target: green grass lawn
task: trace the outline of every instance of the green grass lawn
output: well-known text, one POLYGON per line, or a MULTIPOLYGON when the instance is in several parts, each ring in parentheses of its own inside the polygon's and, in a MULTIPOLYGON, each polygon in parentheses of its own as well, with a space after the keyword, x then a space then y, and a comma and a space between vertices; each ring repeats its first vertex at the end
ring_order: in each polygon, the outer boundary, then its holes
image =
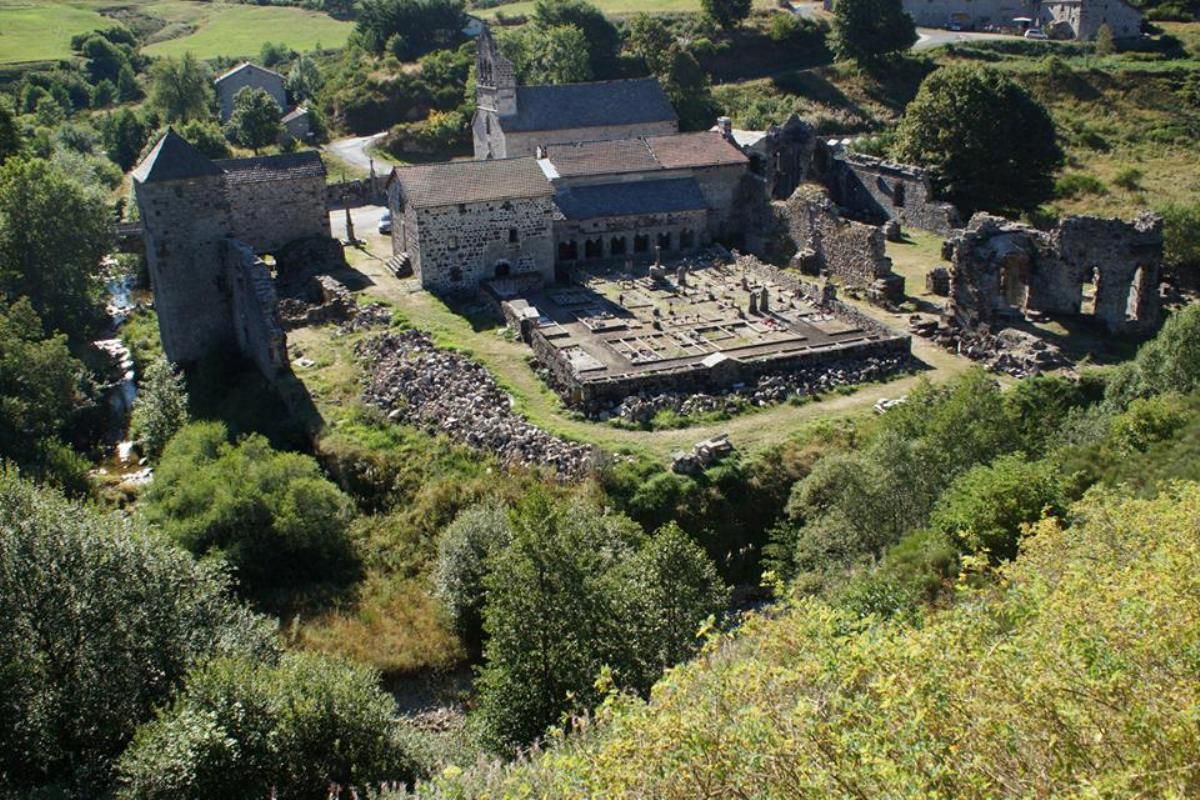
MULTIPOLYGON (((188 50, 205 59, 221 56, 235 57, 256 55, 265 41, 280 42, 298 51, 311 50, 318 44, 325 48, 342 47, 353 28, 353 23, 335 20, 327 15, 291 7, 262 6, 181 0, 125 0, 121 6, 162 20, 166 25, 153 36, 145 51, 148 55, 179 55, 188 50)), ((69 42, 75 34, 116 24, 113 20, 102 15, 99 10, 116 5, 110 0, 0 0, 0 63, 15 63, 71 57, 69 42)))

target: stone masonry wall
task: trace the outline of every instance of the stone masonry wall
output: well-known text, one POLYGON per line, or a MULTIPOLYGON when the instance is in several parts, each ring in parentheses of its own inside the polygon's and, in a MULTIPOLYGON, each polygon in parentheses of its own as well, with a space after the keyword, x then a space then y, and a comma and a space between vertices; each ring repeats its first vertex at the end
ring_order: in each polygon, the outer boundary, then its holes
POLYGON ((258 253, 271 252, 294 240, 322 235, 327 237, 331 234, 324 178, 319 176, 300 178, 285 176, 279 179, 254 181, 228 180, 227 190, 231 206, 234 237, 248 244, 258 253))
POLYGON ((408 229, 409 251, 413 258, 413 268, 423 288, 438 291, 451 291, 474 288, 483 281, 496 277, 496 266, 502 262, 509 263, 510 274, 537 272, 548 280, 553 280, 554 252, 552 225, 554 210, 552 199, 548 197, 416 209, 416 225, 408 229), (510 242, 510 232, 515 230, 517 242, 510 242), (414 233, 419 230, 420 240, 414 242, 414 233))
POLYGON ((712 241, 708 231, 709 212, 699 210, 653 215, 609 217, 583 221, 557 221, 554 225, 555 253, 557 262, 571 263, 610 259, 617 260, 634 259, 640 261, 650 260, 656 257, 656 247, 660 235, 668 235, 670 246, 662 249, 663 260, 676 257, 681 253, 695 251, 712 241), (575 242, 577 259, 562 258, 562 244, 575 242), (587 243, 599 239, 600 255, 588 258, 587 243), (647 237, 647 249, 641 252, 635 252, 635 238, 639 236, 647 237), (614 252, 614 239, 624 239, 625 252, 614 252), (682 248, 684 231, 692 233, 692 246, 682 248))
POLYGON ((230 296, 234 330, 239 351, 248 359, 254 362, 264 376, 273 379, 290 371, 285 333, 277 309, 277 297, 268 267, 257 257, 249 246, 236 240, 225 240, 222 244, 222 261, 230 296))
POLYGON ((875 224, 893 219, 904 225, 945 235, 962 224, 957 211, 951 204, 935 200, 927 174, 920 168, 893 163, 869 156, 832 151, 824 145, 820 160, 823 183, 827 186, 834 201, 851 217, 875 224))
POLYGON ((224 193, 224 179, 220 175, 165 183, 143 184, 135 181, 135 195, 143 225, 147 259, 164 351, 168 359, 176 363, 197 361, 214 348, 232 340, 232 321, 224 290, 219 245, 231 229, 230 209, 224 193))

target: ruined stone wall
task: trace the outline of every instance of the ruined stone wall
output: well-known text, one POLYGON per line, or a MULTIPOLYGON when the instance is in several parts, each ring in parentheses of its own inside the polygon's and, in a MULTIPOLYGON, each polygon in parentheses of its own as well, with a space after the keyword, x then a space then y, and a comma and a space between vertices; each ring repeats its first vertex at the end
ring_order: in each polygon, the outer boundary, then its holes
POLYGON ((962 224, 957 211, 952 205, 935 199, 927 174, 920 168, 898 164, 869 156, 833 151, 821 144, 822 151, 817 160, 820 179, 828 188, 834 201, 851 217, 875 224, 893 219, 904 225, 945 235, 962 224))
POLYGON ((416 209, 413 215, 413 225, 406 224, 409 246, 415 273, 424 288, 436 291, 451 291, 474 288, 483 281, 496 277, 498 264, 507 263, 510 274, 537 272, 550 281, 554 274, 553 201, 548 197, 416 209), (509 241, 512 230, 516 232, 516 242, 509 241))
POLYGON ((800 184, 807 180, 812 167, 817 140, 814 127, 793 114, 783 125, 770 127, 761 141, 746 151, 751 158, 753 169, 765 179, 768 199, 786 200, 800 184))
POLYGON ((284 177, 268 180, 240 180, 231 176, 226 182, 232 217, 232 235, 251 246, 257 253, 271 252, 294 240, 316 236, 331 236, 325 184, 323 177, 284 177))
POLYGON ((798 252, 797 260, 804 267, 809 259, 814 259, 816 269, 836 279, 845 286, 865 290, 882 290, 887 300, 895 300, 903 291, 903 279, 893 273, 891 261, 886 255, 884 235, 879 227, 842 218, 827 192, 820 187, 808 184, 798 188, 786 203, 775 203, 784 231, 798 252), (889 289, 879 285, 881 281, 892 285, 889 289))
POLYGON ((225 196, 223 177, 218 175, 186 180, 145 184, 135 180, 135 195, 143 225, 146 254, 164 351, 168 359, 176 363, 193 362, 203 357, 214 348, 230 342, 233 336, 231 314, 224 292, 220 244, 231 228, 230 208, 225 196))
MULTIPOLYGON (((518 132, 508 131, 504 132, 504 155, 495 157, 513 158, 536 155, 537 147, 558 144, 573 144, 581 142, 600 141, 667 135, 678 133, 678 123, 671 121, 660 122, 540 131, 518 132)), ((493 123, 493 131, 497 127, 493 123)))
POLYGON ((738 203, 743 178, 747 175, 747 167, 743 164, 728 165, 698 168, 690 170, 705 197, 705 201, 709 208, 709 230, 712 238, 723 238, 746 230, 748 222, 738 203))
POLYGON ((290 371, 285 333, 277 309, 277 297, 268 267, 255 254, 251 247, 242 242, 228 239, 222 242, 222 264, 229 292, 229 302, 232 312, 232 325, 239 351, 257 366, 261 373, 269 379, 274 379, 290 371))
POLYGON ((1087 216, 1065 218, 1054 230, 1046 231, 985 214, 976 214, 964 230, 956 232, 944 245, 944 254, 951 262, 951 312, 957 323, 969 329, 1003 324, 1008 320, 1030 312, 1092 316, 1110 332, 1147 333, 1156 330, 1161 321, 1160 283, 1163 245, 1161 217, 1144 213, 1131 222, 1087 216), (1091 309, 1084 307, 1084 285, 1091 285, 1091 309))
POLYGON ((1039 20, 1047 33, 1057 33, 1060 25, 1063 34, 1082 40, 1094 39, 1101 25, 1108 24, 1117 38, 1129 38, 1138 36, 1141 30, 1142 14, 1138 10, 1122 0, 1045 0, 1041 4, 1039 20))
POLYGON ((558 263, 583 263, 589 261, 633 259, 639 261, 654 260, 660 235, 669 237, 669 246, 662 249, 662 256, 664 260, 695 251, 711 242, 709 228, 709 214, 704 209, 651 215, 607 217, 586 221, 560 220, 554 223, 555 256, 558 263), (575 242, 576 259, 564 258, 562 246, 575 242), (588 240, 599 243, 599 254, 589 258, 587 246, 588 240), (635 253, 635 237, 646 237, 647 249, 635 253), (686 232, 691 232, 692 245, 683 247, 686 232), (624 252, 614 245, 614 239, 625 241, 624 252))

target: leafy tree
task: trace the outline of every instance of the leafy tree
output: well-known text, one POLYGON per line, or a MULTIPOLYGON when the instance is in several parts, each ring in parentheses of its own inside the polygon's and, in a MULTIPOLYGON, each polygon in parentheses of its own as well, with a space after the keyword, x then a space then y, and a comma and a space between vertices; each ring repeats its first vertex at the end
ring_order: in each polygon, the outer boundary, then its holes
POLYGON ((131 423, 131 432, 141 443, 148 455, 157 458, 173 435, 179 431, 188 421, 188 399, 183 376, 165 358, 160 357, 150 364, 140 384, 139 394, 134 404, 131 423))
POLYGON ((955 540, 968 552, 986 552, 996 561, 1010 560, 1016 556, 1023 526, 1035 523, 1046 515, 1062 516, 1066 502, 1063 483, 1058 466, 1050 461, 1030 461, 1020 452, 1001 457, 990 464, 977 466, 958 477, 940 497, 929 522, 933 529, 955 540))
MULTIPOLYGON (((1167 268, 1190 284, 1195 284, 1200 273, 1200 203, 1170 203, 1160 210, 1164 220, 1164 262, 1167 268)), ((4 148, 0 145, 0 158, 4 148)), ((0 129, 4 125, 0 119, 0 129)))
POLYGON ((918 38, 913 20, 904 9, 900 0, 835 0, 832 40, 834 52, 839 58, 852 60, 863 66, 874 67, 887 58, 906 51, 914 45, 918 38))
POLYGON ((435 593, 445 606, 457 631, 468 644, 478 647, 482 642, 482 614, 485 604, 484 579, 487 573, 487 559, 508 545, 512 534, 507 512, 495 504, 486 504, 472 507, 461 513, 441 535, 434 578, 435 593))
POLYGON ((1190 305, 1172 315, 1164 324, 1157 336, 1140 347, 1134 360, 1121 365, 1112 377, 1106 390, 1105 401, 1114 407, 1123 408, 1136 398, 1171 392, 1187 394, 1200 388, 1200 306, 1190 305))
POLYGON ((210 422, 189 424, 174 436, 163 451, 152 486, 144 495, 146 516, 186 549, 199 556, 220 552, 233 568, 243 590, 262 598, 266 591, 320 581, 335 582, 345 579, 356 567, 345 531, 352 512, 350 500, 321 474, 315 460, 305 455, 273 451, 263 436, 253 435, 230 445, 224 425, 210 422))
POLYGON ((123 103, 136 101, 142 97, 142 91, 140 86, 137 81, 134 71, 131 65, 125 64, 121 68, 118 74, 116 85, 117 89, 117 97, 119 101, 123 103))
POLYGON ((1095 42, 1095 51, 1097 55, 1104 56, 1111 55, 1117 52, 1117 48, 1113 31, 1110 25, 1103 23, 1097 31, 1095 42))
POLYGON ((274 67, 285 62, 292 57, 293 53, 287 45, 282 43, 275 43, 269 42, 264 42, 260 50, 260 54, 259 59, 263 66, 270 68, 274 67))
POLYGON ((228 140, 217 123, 210 120, 191 120, 178 128, 176 132, 203 155, 211 159, 225 159, 231 157, 231 151, 228 140))
POLYGON ((96 84, 92 96, 91 104, 93 108, 104 108, 111 105, 115 101, 117 94, 117 90, 112 81, 105 79, 96 84))
POLYGON ((235 800, 239 798, 276 796, 284 800, 305 800, 323 795, 331 783, 363 786, 383 780, 413 780, 415 771, 392 731, 393 700, 378 688, 378 676, 371 671, 319 655, 296 653, 285 655, 278 663, 256 664, 243 659, 223 659, 206 664, 189 675, 184 692, 160 717, 142 726, 118 765, 122 785, 118 796, 126 800, 235 800))
POLYGON ((206 66, 189 51, 180 58, 167 57, 155 62, 150 71, 151 83, 149 99, 150 105, 161 112, 166 123, 185 122, 189 120, 209 118, 214 99, 211 76, 206 66))
POLYGON ((300 55, 292 66, 287 76, 286 84, 288 91, 296 103, 312 102, 325 81, 319 67, 314 59, 305 55, 300 55))
POLYGON ((666 70, 661 76, 664 90, 678 113, 681 130, 703 130, 710 126, 716 114, 716 106, 711 94, 708 77, 692 53, 675 43, 666 54, 666 70))
POLYGON ((6 101, 0 101, 0 165, 3 165, 8 158, 19 153, 22 145, 21 139, 14 116, 6 101))
POLYGON ((535 85, 573 83, 587 81, 594 77, 588 59, 584 34, 575 26, 546 27, 534 24, 525 26, 502 38, 501 44, 506 56, 513 61, 515 72, 521 82, 535 85))
POLYGON ((924 80, 899 127, 895 155, 903 160, 929 167, 938 190, 968 214, 980 209, 1004 212, 1033 208, 1053 194, 1053 175, 1064 159, 1057 142, 1053 123, 1047 111, 1019 85, 997 69, 966 66, 948 66, 935 71, 924 80))
POLYGON ((114 81, 118 79, 121 69, 129 64, 130 48, 119 46, 101 35, 97 34, 87 38, 81 45, 80 50, 81 55, 88 59, 87 66, 88 75, 92 83, 96 84, 103 80, 114 81))
POLYGON ((642 60, 653 74, 664 74, 668 66, 667 55, 675 41, 674 37, 659 16, 639 12, 628 21, 626 31, 626 48, 634 55, 642 60))
POLYGON ((11 304, 0 296, 0 459, 7 459, 46 477, 61 479, 65 476, 46 475, 62 445, 57 445, 82 397, 81 386, 84 379, 84 366, 70 354, 64 335, 46 337, 41 321, 27 300, 23 298, 11 304))
MULTIPOLYGON (((537 0, 532 16, 533 23, 547 30, 568 26, 578 29, 583 34, 583 50, 592 75, 601 78, 611 77, 618 70, 618 58, 621 47, 620 32, 601 10, 587 0, 537 0)), ((562 50, 558 56, 566 59, 570 55, 562 50)), ((551 61, 550 69, 557 71, 567 71, 565 67, 561 69, 554 68, 551 61)))
POLYGON ((282 110, 276 100, 264 89, 252 87, 244 87, 235 94, 232 113, 226 129, 231 139, 245 147, 249 147, 257 154, 260 149, 274 143, 282 130, 280 122, 282 115, 282 110))
POLYGON ((109 158, 124 171, 130 170, 138 161, 141 153, 147 142, 147 129, 141 118, 134 111, 123 107, 105 118, 102 127, 105 148, 109 158))
POLYGON ((749 16, 751 10, 752 0, 701 0, 701 5, 705 15, 714 21, 722 28, 728 31, 740 26, 749 16))
POLYGON ((58 786, 86 797, 104 796, 110 786, 112 761, 122 751, 138 724, 149 719, 154 708, 168 701, 191 667, 215 655, 244 655, 257 660, 274 652, 270 625, 229 601, 227 576, 212 563, 200 563, 135 522, 68 501, 53 490, 38 488, 8 469, 0 471, 0 648, 0 788, 23 796, 40 787, 58 786))
POLYGON ((400 60, 411 60, 427 52, 449 45, 459 38, 466 21, 464 0, 363 0, 359 7, 354 38, 367 50, 380 55, 387 48, 400 60))
POLYGON ((101 315, 95 275, 101 260, 109 251, 112 229, 110 213, 98 193, 83 187, 55 165, 40 159, 10 159, 0 169, 0 292, 10 297, 27 297, 48 331, 61 331, 76 345, 84 340, 101 315), (64 236, 64 226, 69 226, 70 234, 64 236))

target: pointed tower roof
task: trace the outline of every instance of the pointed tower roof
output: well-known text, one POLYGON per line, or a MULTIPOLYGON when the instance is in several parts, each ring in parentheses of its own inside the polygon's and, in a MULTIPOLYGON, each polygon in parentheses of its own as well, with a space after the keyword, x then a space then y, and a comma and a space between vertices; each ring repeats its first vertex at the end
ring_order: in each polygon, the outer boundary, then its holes
POLYGON ((207 176, 218 176, 223 174, 222 170, 179 135, 169 128, 160 140, 133 173, 134 179, 141 183, 161 182, 207 176))

